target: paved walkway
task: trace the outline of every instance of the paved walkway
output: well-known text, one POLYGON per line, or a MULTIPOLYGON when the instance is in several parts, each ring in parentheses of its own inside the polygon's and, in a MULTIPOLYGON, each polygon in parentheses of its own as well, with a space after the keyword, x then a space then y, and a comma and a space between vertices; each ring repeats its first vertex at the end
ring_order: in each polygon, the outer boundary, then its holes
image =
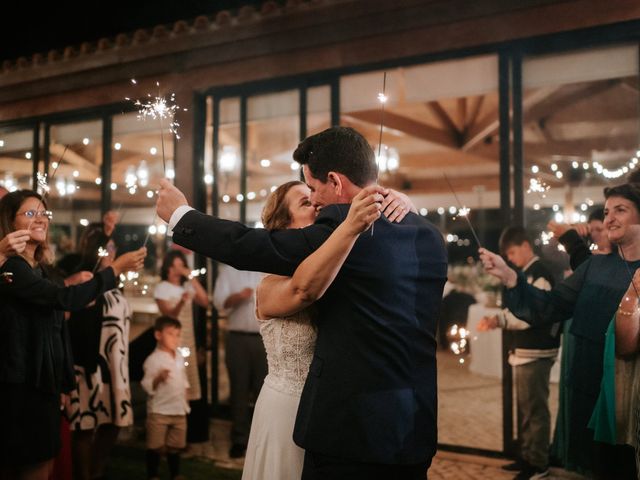
MULTIPOLYGON (((470 455, 443 451, 439 451, 435 458, 429 471, 429 480, 473 480, 477 479, 498 480, 511 480, 516 474, 503 471, 500 467, 510 461, 508 460, 491 458, 482 456, 470 455)), ((243 459, 228 459, 230 421, 214 419, 211 425, 211 441, 203 444, 193 445, 191 451, 186 454, 210 459, 215 461, 216 465, 220 467, 242 470, 243 459)), ((552 473, 548 480, 579 480, 585 478, 580 476, 571 474, 560 469, 552 469, 552 473)))

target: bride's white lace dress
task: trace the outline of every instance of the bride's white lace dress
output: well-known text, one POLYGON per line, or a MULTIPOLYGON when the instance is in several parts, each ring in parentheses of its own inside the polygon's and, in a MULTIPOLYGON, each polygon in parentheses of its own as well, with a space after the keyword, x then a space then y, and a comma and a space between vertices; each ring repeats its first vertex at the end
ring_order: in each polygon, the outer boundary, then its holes
POLYGON ((292 438, 295 419, 302 390, 306 379, 313 354, 316 338, 316 332, 310 320, 309 312, 305 310, 291 317, 259 320, 260 330, 266 350, 268 363, 268 373, 256 403, 250 433, 242 478, 244 480, 300 480, 305 451, 295 445, 292 438))

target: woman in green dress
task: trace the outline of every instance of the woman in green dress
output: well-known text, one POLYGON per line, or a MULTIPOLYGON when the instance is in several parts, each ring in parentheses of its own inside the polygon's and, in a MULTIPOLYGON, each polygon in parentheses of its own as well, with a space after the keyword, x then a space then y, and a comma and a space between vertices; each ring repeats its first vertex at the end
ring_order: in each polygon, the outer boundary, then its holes
POLYGON ((480 255, 486 270, 500 279, 505 286, 504 303, 516 316, 534 325, 541 325, 564 321, 573 318, 570 332, 574 341, 574 349, 569 359, 567 388, 570 401, 570 416, 567 434, 570 447, 576 455, 574 470, 590 471, 597 478, 635 478, 635 461, 632 449, 626 446, 610 445, 594 441, 593 432, 588 426, 599 393, 603 370, 604 343, 606 330, 629 284, 629 271, 634 271, 640 267, 640 239, 632 226, 640 223, 640 187, 630 184, 605 189, 605 226, 610 241, 618 246, 618 252, 605 255, 593 255, 578 267, 573 274, 549 291, 543 291, 529 285, 523 275, 519 275, 507 265, 501 257, 484 249, 480 249, 480 255))

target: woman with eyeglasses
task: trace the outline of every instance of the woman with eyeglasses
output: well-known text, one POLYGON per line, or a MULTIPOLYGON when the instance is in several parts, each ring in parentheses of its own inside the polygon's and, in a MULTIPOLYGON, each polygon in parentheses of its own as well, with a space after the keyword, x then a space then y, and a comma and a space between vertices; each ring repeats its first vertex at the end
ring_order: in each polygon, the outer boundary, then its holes
POLYGON ((116 286, 117 278, 120 273, 141 268, 146 252, 142 249, 122 255, 113 261, 110 267, 99 272, 89 280, 74 286, 65 287, 51 280, 47 271, 51 256, 48 240, 49 224, 52 216, 41 196, 30 190, 19 190, 5 195, 0 202, 0 238, 28 236, 23 249, 5 260, 0 269, 0 422, 2 433, 0 440, 0 479, 47 479, 60 445, 60 426, 61 400, 74 386, 73 364, 64 312, 82 309, 100 295, 116 286))

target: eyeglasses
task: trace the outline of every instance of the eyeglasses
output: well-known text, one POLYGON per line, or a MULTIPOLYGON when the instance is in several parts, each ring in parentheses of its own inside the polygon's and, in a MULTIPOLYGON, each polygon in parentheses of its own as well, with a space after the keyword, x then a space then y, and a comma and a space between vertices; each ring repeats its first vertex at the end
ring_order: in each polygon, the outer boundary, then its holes
POLYGON ((33 210, 26 210, 28 211, 16 213, 18 214, 15 215, 23 215, 30 219, 33 219, 37 217, 43 217, 49 220, 52 220, 53 215, 52 211, 48 210, 43 210, 39 211, 33 210))

